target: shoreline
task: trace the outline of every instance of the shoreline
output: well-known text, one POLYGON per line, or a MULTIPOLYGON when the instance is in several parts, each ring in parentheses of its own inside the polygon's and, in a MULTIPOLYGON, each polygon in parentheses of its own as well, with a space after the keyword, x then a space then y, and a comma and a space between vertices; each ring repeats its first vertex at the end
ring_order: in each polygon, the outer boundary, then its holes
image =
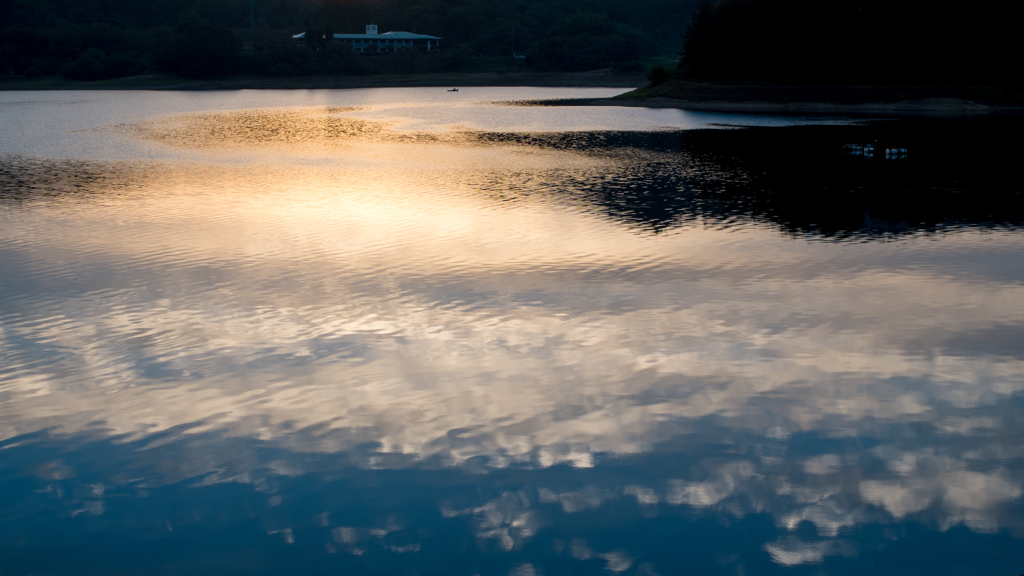
POLYGON ((192 80, 164 75, 149 75, 87 82, 73 81, 60 78, 48 78, 31 80, 7 79, 0 80, 0 91, 61 90, 136 90, 171 91, 246 90, 302 90, 419 87, 486 87, 519 86, 585 88, 613 88, 634 89, 646 83, 645 79, 638 75, 615 74, 609 69, 575 73, 513 72, 503 73, 495 72, 399 75, 335 76, 283 77, 234 77, 206 80, 192 80))
POLYGON ((996 87, 916 86, 810 86, 747 84, 716 84, 671 80, 655 87, 644 86, 646 79, 635 75, 614 74, 611 69, 573 73, 521 72, 496 72, 400 75, 286 77, 233 77, 211 80, 189 80, 167 75, 149 75, 90 82, 72 81, 54 77, 31 80, 0 78, 0 91, 96 90, 204 91, 227 90, 312 90, 423 87, 510 87, 517 86, 583 88, 634 88, 630 92, 611 98, 577 98, 506 103, 519 106, 597 106, 667 108, 713 112, 792 114, 842 114, 884 116, 938 115, 976 115, 1024 112, 1024 100, 1018 95, 1007 99, 996 87))
POLYGON ((1024 111, 1024 107, 1011 105, 991 105, 958 98, 926 98, 914 100, 880 101, 853 103, 818 101, 799 101, 793 102, 760 100, 738 101, 714 100, 690 100, 661 97, 639 99, 596 99, 579 101, 574 105, 661 108, 673 108, 693 111, 749 113, 814 114, 893 115, 928 115, 1018 113, 1024 111))
POLYGON ((986 86, 972 87, 924 86, 809 86, 703 84, 668 80, 665 84, 654 87, 646 86, 613 98, 575 98, 505 102, 512 106, 606 106, 680 109, 694 111, 749 113, 889 116, 949 116, 1024 113, 1024 100, 1019 96, 1012 98, 998 96, 998 88, 986 86))
MULTIPOLYGON (((884 115, 932 115, 1010 113, 1024 111, 1024 100, 1018 95, 1007 97, 995 86, 850 86, 735 84, 711 84, 687 81, 669 80, 657 87, 645 87, 612 99, 619 105, 659 108, 677 108, 699 111, 764 113, 859 114, 884 115)), ((613 105, 609 102, 600 103, 595 101, 590 105, 613 105)))

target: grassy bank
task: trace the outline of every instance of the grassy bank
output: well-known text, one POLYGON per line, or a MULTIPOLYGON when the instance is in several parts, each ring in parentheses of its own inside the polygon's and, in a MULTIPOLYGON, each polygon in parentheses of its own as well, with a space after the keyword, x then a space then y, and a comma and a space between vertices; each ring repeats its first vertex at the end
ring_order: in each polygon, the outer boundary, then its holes
POLYGON ((759 112, 890 113, 913 112, 976 112, 1021 111, 1024 104, 1024 95, 993 86, 821 86, 754 84, 722 84, 669 80, 657 86, 646 85, 612 99, 593 104, 682 108, 700 110, 759 112))

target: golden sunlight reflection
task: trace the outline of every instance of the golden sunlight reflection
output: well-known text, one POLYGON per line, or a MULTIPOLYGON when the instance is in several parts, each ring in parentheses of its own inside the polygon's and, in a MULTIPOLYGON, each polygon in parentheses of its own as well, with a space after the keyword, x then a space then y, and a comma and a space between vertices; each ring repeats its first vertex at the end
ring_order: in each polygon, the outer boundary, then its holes
MULTIPOLYGON (((483 455, 496 467, 513 462, 591 466, 594 453, 626 454, 649 449, 664 421, 716 416, 753 431, 823 429, 837 435, 853 434, 864 419, 941 420, 935 401, 966 407, 990 403, 1022 389, 1024 365, 1018 357, 981 358, 960 354, 943 334, 1024 322, 1024 287, 987 278, 952 280, 929 259, 942 245, 926 239, 849 248, 793 242, 766 225, 724 231, 697 223, 660 237, 649 237, 546 196, 499 205, 471 185, 487 175, 442 165, 438 168, 363 172, 309 167, 135 166, 129 189, 84 200, 43 200, 26 210, 5 213, 0 243, 24 262, 59 262, 47 278, 80 285, 63 302, 27 296, 3 324, 4 348, 2 434, 5 438, 52 426, 66 434, 100 423, 110 434, 131 437, 190 424, 190 432, 214 429, 281 442, 296 450, 339 451, 365 441, 379 441, 382 452, 442 457, 453 465, 483 455), (473 430, 456 447, 448 439, 452 430, 473 430), (43 224, 63 230, 60 236, 45 235, 43 224), (315 437, 294 433, 319 426, 315 437), (766 407, 765 397, 788 400, 766 407)), ((957 233, 956 249, 968 257, 980 243, 1018 248, 1018 236, 957 233)), ((39 271, 23 265, 8 278, 16 283, 39 271)))

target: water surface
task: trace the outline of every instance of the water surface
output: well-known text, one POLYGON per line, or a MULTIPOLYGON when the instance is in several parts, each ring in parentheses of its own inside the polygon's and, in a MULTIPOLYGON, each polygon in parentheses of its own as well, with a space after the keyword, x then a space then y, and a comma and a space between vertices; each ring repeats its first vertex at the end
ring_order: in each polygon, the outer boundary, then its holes
POLYGON ((1016 119, 910 121, 727 115, 633 108, 513 107, 488 102, 610 95, 615 90, 497 89, 177 93, 0 93, 0 564, 0 574, 186 573, 717 574, 1018 574, 1023 571, 1024 209, 1016 148, 993 145, 1020 127, 1016 119), (843 143, 875 141, 908 147, 906 160, 844 156, 843 143))

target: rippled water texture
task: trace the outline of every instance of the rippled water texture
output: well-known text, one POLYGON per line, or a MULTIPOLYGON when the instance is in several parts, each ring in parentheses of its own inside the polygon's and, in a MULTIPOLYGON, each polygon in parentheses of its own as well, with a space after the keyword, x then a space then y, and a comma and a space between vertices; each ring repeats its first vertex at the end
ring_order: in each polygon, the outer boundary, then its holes
POLYGON ((465 89, 454 95, 439 89, 192 93, 0 93, 0 574, 450 573, 455 574, 1018 574, 1024 571, 1024 243, 1019 144, 998 148, 1003 135, 1020 133, 1018 120, 864 120, 700 114, 665 109, 508 106, 489 102, 606 96, 615 90, 465 89), (843 156, 842 144, 874 140, 908 147, 906 160, 843 156))

